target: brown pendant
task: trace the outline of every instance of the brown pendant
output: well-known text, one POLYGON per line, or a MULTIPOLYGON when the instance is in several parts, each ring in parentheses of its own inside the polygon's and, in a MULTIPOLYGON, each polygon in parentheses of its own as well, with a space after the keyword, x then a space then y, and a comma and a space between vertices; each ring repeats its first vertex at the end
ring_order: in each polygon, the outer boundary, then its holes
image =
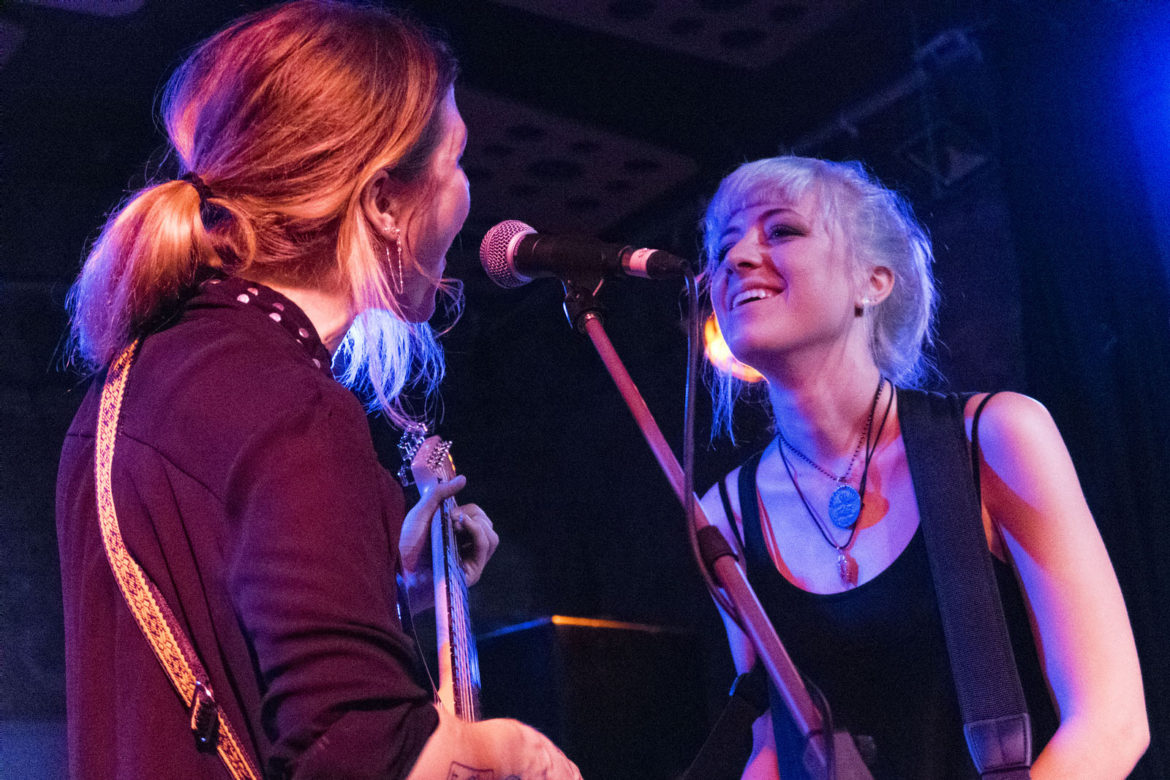
POLYGON ((840 578, 843 584, 850 588, 854 587, 858 584, 859 568, 857 562, 845 549, 838 549, 837 565, 840 578))

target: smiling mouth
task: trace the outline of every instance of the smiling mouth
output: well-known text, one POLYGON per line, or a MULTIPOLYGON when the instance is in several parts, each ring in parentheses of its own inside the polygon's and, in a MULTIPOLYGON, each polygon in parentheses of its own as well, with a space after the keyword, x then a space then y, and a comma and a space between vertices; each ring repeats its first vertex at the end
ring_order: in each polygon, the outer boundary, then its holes
POLYGON ((737 308, 743 304, 774 297, 779 293, 775 291, 759 288, 753 288, 739 293, 735 295, 731 302, 731 309, 737 308))

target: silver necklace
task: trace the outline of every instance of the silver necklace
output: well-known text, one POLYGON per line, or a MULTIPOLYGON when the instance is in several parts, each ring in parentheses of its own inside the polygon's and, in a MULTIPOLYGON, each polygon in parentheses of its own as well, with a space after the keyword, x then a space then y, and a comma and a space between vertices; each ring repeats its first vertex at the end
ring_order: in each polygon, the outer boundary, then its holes
POLYGON ((837 476, 821 466, 790 443, 778 429, 779 448, 782 456, 784 447, 838 485, 830 495, 828 505, 828 516, 833 525, 844 530, 853 527, 859 518, 862 506, 861 493, 851 485, 848 481, 863 445, 867 443, 870 435, 877 404, 886 381, 881 377, 877 386, 868 416, 846 470, 841 476, 837 476))
MULTIPOLYGON (((856 520, 860 513, 860 507, 851 524, 850 534, 844 544, 837 544, 831 533, 803 494, 783 447, 778 443, 777 449, 788 476, 801 502, 823 538, 837 553, 836 563, 840 580, 848 589, 857 586, 859 575, 859 565, 850 552, 858 527, 856 520)), ((893 393, 888 401, 876 434, 871 440, 872 425, 878 395, 885 380, 882 377, 865 431, 866 454, 860 489, 864 494, 870 463, 875 453, 890 413, 893 401, 893 393)), ((764 520, 770 525, 771 522, 757 485, 757 500, 761 508, 764 520)))
MULTIPOLYGON (((857 586, 859 571, 859 566, 849 551, 854 539, 857 529, 857 523, 853 524, 848 537, 844 544, 837 544, 830 532, 824 525, 819 516, 808 502, 800 488, 796 480, 789 462, 782 447, 778 447, 781 460, 800 500, 820 533, 827 543, 835 549, 837 553, 836 561, 839 578, 846 587, 851 588, 857 586)), ((757 498, 763 511, 763 515, 766 522, 771 523, 757 486, 757 498)))

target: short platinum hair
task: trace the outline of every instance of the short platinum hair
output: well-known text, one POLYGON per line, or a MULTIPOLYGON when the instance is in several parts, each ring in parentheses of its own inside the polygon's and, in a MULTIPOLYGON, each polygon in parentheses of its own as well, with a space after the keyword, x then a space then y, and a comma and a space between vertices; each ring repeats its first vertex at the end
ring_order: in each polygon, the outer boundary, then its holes
MULTIPOLYGON (((923 349, 932 342, 936 295, 932 271, 933 255, 930 241, 905 198, 884 186, 858 162, 836 162, 796 156, 782 156, 746 163, 724 178, 708 206, 702 224, 707 281, 720 263, 719 237, 734 214, 751 205, 766 202, 793 203, 811 191, 815 194, 820 218, 828 226, 837 225, 847 241, 847 258, 859 272, 875 266, 885 266, 893 272, 895 282, 890 295, 869 311, 871 353, 881 373, 898 385, 911 387, 918 386, 933 372, 923 349)), ((751 394, 747 384, 728 373, 715 371, 710 382, 714 407, 713 434, 732 433, 732 414, 736 399, 751 394)))

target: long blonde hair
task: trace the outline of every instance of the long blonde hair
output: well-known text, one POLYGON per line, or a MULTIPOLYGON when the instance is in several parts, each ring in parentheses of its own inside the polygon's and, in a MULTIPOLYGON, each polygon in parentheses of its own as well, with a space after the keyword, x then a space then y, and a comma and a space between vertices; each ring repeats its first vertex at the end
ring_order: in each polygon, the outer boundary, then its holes
POLYGON ((399 424, 409 419, 397 397, 409 381, 432 390, 443 374, 442 355, 429 325, 405 323, 386 275, 382 244, 360 208, 363 186, 384 169, 398 185, 423 197, 429 186, 429 163, 441 135, 441 104, 456 77, 457 64, 445 46, 426 30, 384 9, 336 0, 299 0, 244 16, 197 47, 172 76, 163 95, 163 119, 181 170, 196 174, 206 186, 206 199, 186 180, 163 181, 136 192, 109 219, 90 252, 70 296, 73 354, 91 369, 102 369, 128 342, 158 326, 208 268, 296 286, 322 286, 347 292, 358 315, 339 352, 342 381, 361 390, 399 424))

